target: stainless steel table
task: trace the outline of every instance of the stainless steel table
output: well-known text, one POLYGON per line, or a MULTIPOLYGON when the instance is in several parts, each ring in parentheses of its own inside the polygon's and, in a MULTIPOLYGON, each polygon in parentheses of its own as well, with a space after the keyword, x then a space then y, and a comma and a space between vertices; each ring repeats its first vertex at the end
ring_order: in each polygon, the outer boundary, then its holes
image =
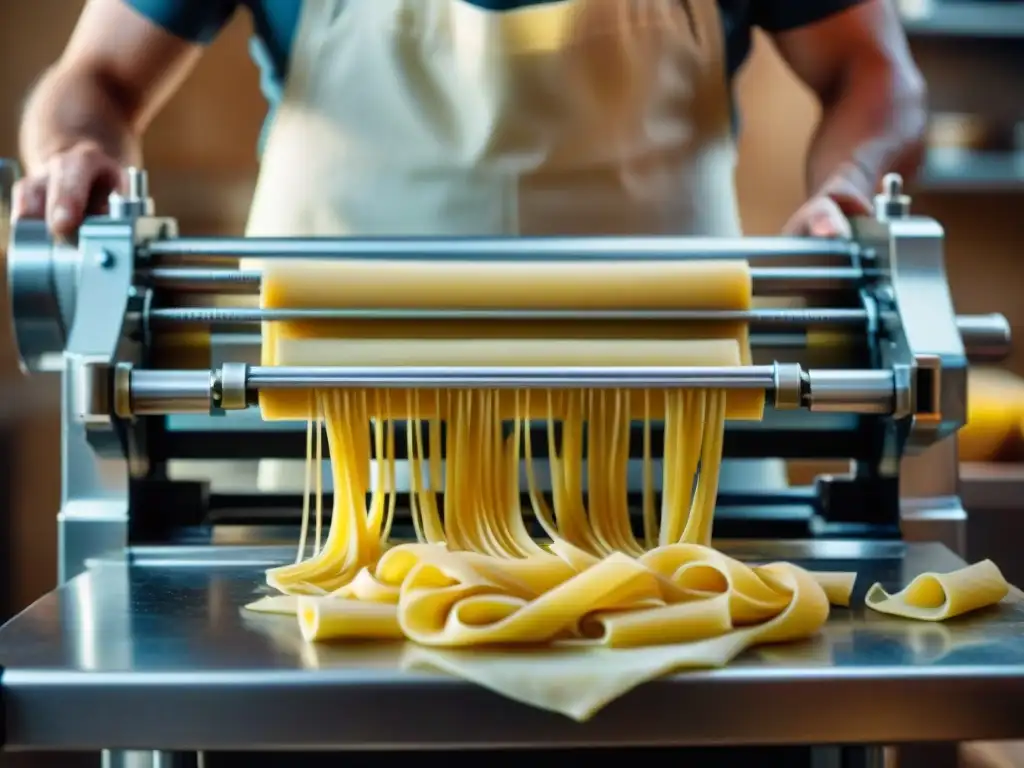
POLYGON ((747 560, 794 559, 812 569, 859 571, 854 609, 835 611, 825 631, 812 641, 754 651, 726 669, 683 674, 638 688, 584 724, 535 710, 444 675, 402 669, 408 649, 400 645, 305 646, 290 619, 245 616, 239 609, 256 594, 264 566, 286 560, 293 549, 242 546, 170 547, 136 550, 130 562, 99 562, 0 629, 0 680, 8 749, 272 750, 601 745, 883 744, 1024 737, 1024 607, 1016 599, 969 618, 940 625, 901 621, 867 612, 861 607, 866 586, 877 580, 895 588, 922 571, 955 569, 962 562, 939 545, 905 545, 895 542, 725 542, 721 548, 747 560))

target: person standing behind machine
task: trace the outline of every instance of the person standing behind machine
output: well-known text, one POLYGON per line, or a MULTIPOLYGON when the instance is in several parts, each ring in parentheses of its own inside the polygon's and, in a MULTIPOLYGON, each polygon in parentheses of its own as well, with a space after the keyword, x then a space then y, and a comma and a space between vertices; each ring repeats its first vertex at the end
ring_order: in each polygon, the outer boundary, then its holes
MULTIPOLYGON (((918 162, 925 123, 924 86, 891 0, 239 0, 88 0, 66 49, 32 94, 22 123, 21 148, 28 175, 15 192, 14 216, 45 217, 56 234, 70 234, 120 184, 123 165, 140 163, 144 130, 192 69, 203 50, 242 5, 253 13, 256 47, 271 108, 247 233, 254 236, 675 235, 730 237, 741 234, 734 182, 736 152, 731 80, 748 54, 754 28, 768 31, 785 61, 819 99, 824 110, 807 159, 808 198, 785 227, 788 233, 826 237, 849 235, 847 216, 866 214, 882 174, 894 170, 911 176, 918 162)), ((785 484, 782 462, 758 462, 761 472, 725 462, 721 486, 729 488, 785 484)))

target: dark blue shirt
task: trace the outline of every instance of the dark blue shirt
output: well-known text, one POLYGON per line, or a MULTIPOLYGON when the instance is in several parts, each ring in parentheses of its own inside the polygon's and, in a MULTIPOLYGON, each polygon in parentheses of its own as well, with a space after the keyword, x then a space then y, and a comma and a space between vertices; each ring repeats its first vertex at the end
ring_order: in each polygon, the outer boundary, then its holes
MULTIPOLYGON (((272 108, 280 100, 294 36, 297 28, 302 0, 124 0, 133 8, 168 31, 189 41, 204 44, 211 42, 241 7, 251 12, 255 31, 250 51, 261 69, 263 90, 272 108)), ((722 18, 726 47, 727 77, 730 81, 750 53, 752 29, 760 28, 768 32, 778 32, 810 25, 865 0, 717 0, 722 18)), ((470 3, 500 12, 524 6, 558 0, 463 0, 470 3)), ((351 0, 357 2, 374 2, 374 0, 351 0)))

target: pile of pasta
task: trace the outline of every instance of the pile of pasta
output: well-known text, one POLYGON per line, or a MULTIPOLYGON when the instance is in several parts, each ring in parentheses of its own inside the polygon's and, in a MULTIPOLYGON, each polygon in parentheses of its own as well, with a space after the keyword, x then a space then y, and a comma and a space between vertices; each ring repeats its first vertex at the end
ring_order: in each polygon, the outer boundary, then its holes
MULTIPOLYGON (((811 572, 788 562, 749 566, 710 547, 725 420, 762 418, 764 393, 750 390, 366 390, 262 391, 259 402, 265 420, 307 420, 306 502, 296 562, 269 569, 266 582, 280 594, 247 606, 254 611, 295 614, 306 640, 405 639, 432 648, 535 649, 541 644, 585 654, 587 649, 659 649, 646 665, 632 660, 613 694, 673 668, 722 665, 753 645, 803 639, 814 635, 829 617, 830 605, 848 606, 856 574, 811 572), (403 422, 415 543, 390 540, 396 509, 396 424, 403 422), (643 424, 642 535, 633 535, 627 485, 631 423, 643 424), (545 426, 551 494, 542 493, 536 473, 534 435, 545 426), (322 460, 325 447, 330 458, 334 506, 324 532, 322 460), (654 455, 662 457, 661 492, 655 494, 654 455), (652 446, 655 422, 663 424, 663 446, 652 446), (529 535, 530 518, 545 532, 542 539, 529 535), (526 488, 520 487, 520 464, 525 458, 526 488)), ((749 309, 752 303, 750 270, 745 262, 599 262, 585 267, 564 263, 344 262, 265 265, 262 299, 264 307, 587 309, 749 309)), ((748 329, 741 323, 430 321, 269 322, 263 329, 263 364, 331 366, 738 366, 750 363, 748 329)), ((995 566, 986 562, 958 574, 927 576, 896 596, 873 587, 868 604, 880 611, 935 620, 1001 600, 1008 588, 995 566)), ((605 689, 587 705, 530 700, 584 719, 610 695, 605 689)), ((500 663, 477 681, 524 701, 530 697, 495 682, 500 663)))

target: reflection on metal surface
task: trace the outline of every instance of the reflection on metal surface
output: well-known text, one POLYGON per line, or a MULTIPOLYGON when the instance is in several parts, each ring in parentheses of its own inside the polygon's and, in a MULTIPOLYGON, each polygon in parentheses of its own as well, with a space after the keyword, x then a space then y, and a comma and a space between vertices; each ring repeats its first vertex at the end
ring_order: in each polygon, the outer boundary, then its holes
POLYGON ((305 646, 289 618, 247 616, 239 609, 261 591, 263 567, 289 558, 292 547, 159 547, 137 550, 132 565, 98 563, 0 630, 0 654, 8 712, 8 744, 14 747, 91 749, 117 744, 126 749, 268 749, 541 745, 885 742, 919 739, 1007 738, 1024 736, 1024 607, 1016 595, 999 608, 943 625, 923 625, 868 613, 862 606, 865 589, 875 580, 896 589, 924 570, 951 571, 962 563, 942 546, 876 542, 745 542, 722 546, 739 558, 757 561, 795 559, 813 569, 859 571, 853 609, 836 609, 825 632, 810 642, 754 650, 726 669, 683 674, 639 688, 584 725, 510 702, 458 680, 409 665, 425 655, 400 644, 305 646))
POLYGON ((81 631, 78 636, 77 648, 78 664, 83 670, 97 670, 101 666, 97 647, 98 631, 95 613, 96 601, 93 592, 94 583, 86 579, 76 583, 73 594, 81 625, 81 631))
MULTIPOLYGON (((805 669, 838 665, 870 634, 875 642, 897 644, 914 664, 938 664, 955 652, 973 650, 983 652, 992 643, 987 634, 989 624, 1000 619, 1004 611, 1013 611, 1013 601, 1008 601, 1001 607, 987 610, 965 620, 952 629, 947 625, 929 622, 916 622, 835 609, 829 622, 819 635, 806 641, 755 648, 737 663, 791 665, 805 669)), ((295 653, 304 668, 325 670, 358 664, 363 668, 388 668, 395 662, 404 670, 443 669, 446 659, 455 660, 461 656, 472 657, 473 651, 427 648, 408 643, 388 643, 371 647, 366 645, 310 644, 302 639, 292 618, 265 614, 245 614, 242 619, 246 627, 263 634, 284 653, 295 653)))
POLYGON ((104 751, 101 758, 101 768, 198 768, 204 768, 203 755, 198 755, 198 764, 195 755, 170 753, 155 751, 104 751))

